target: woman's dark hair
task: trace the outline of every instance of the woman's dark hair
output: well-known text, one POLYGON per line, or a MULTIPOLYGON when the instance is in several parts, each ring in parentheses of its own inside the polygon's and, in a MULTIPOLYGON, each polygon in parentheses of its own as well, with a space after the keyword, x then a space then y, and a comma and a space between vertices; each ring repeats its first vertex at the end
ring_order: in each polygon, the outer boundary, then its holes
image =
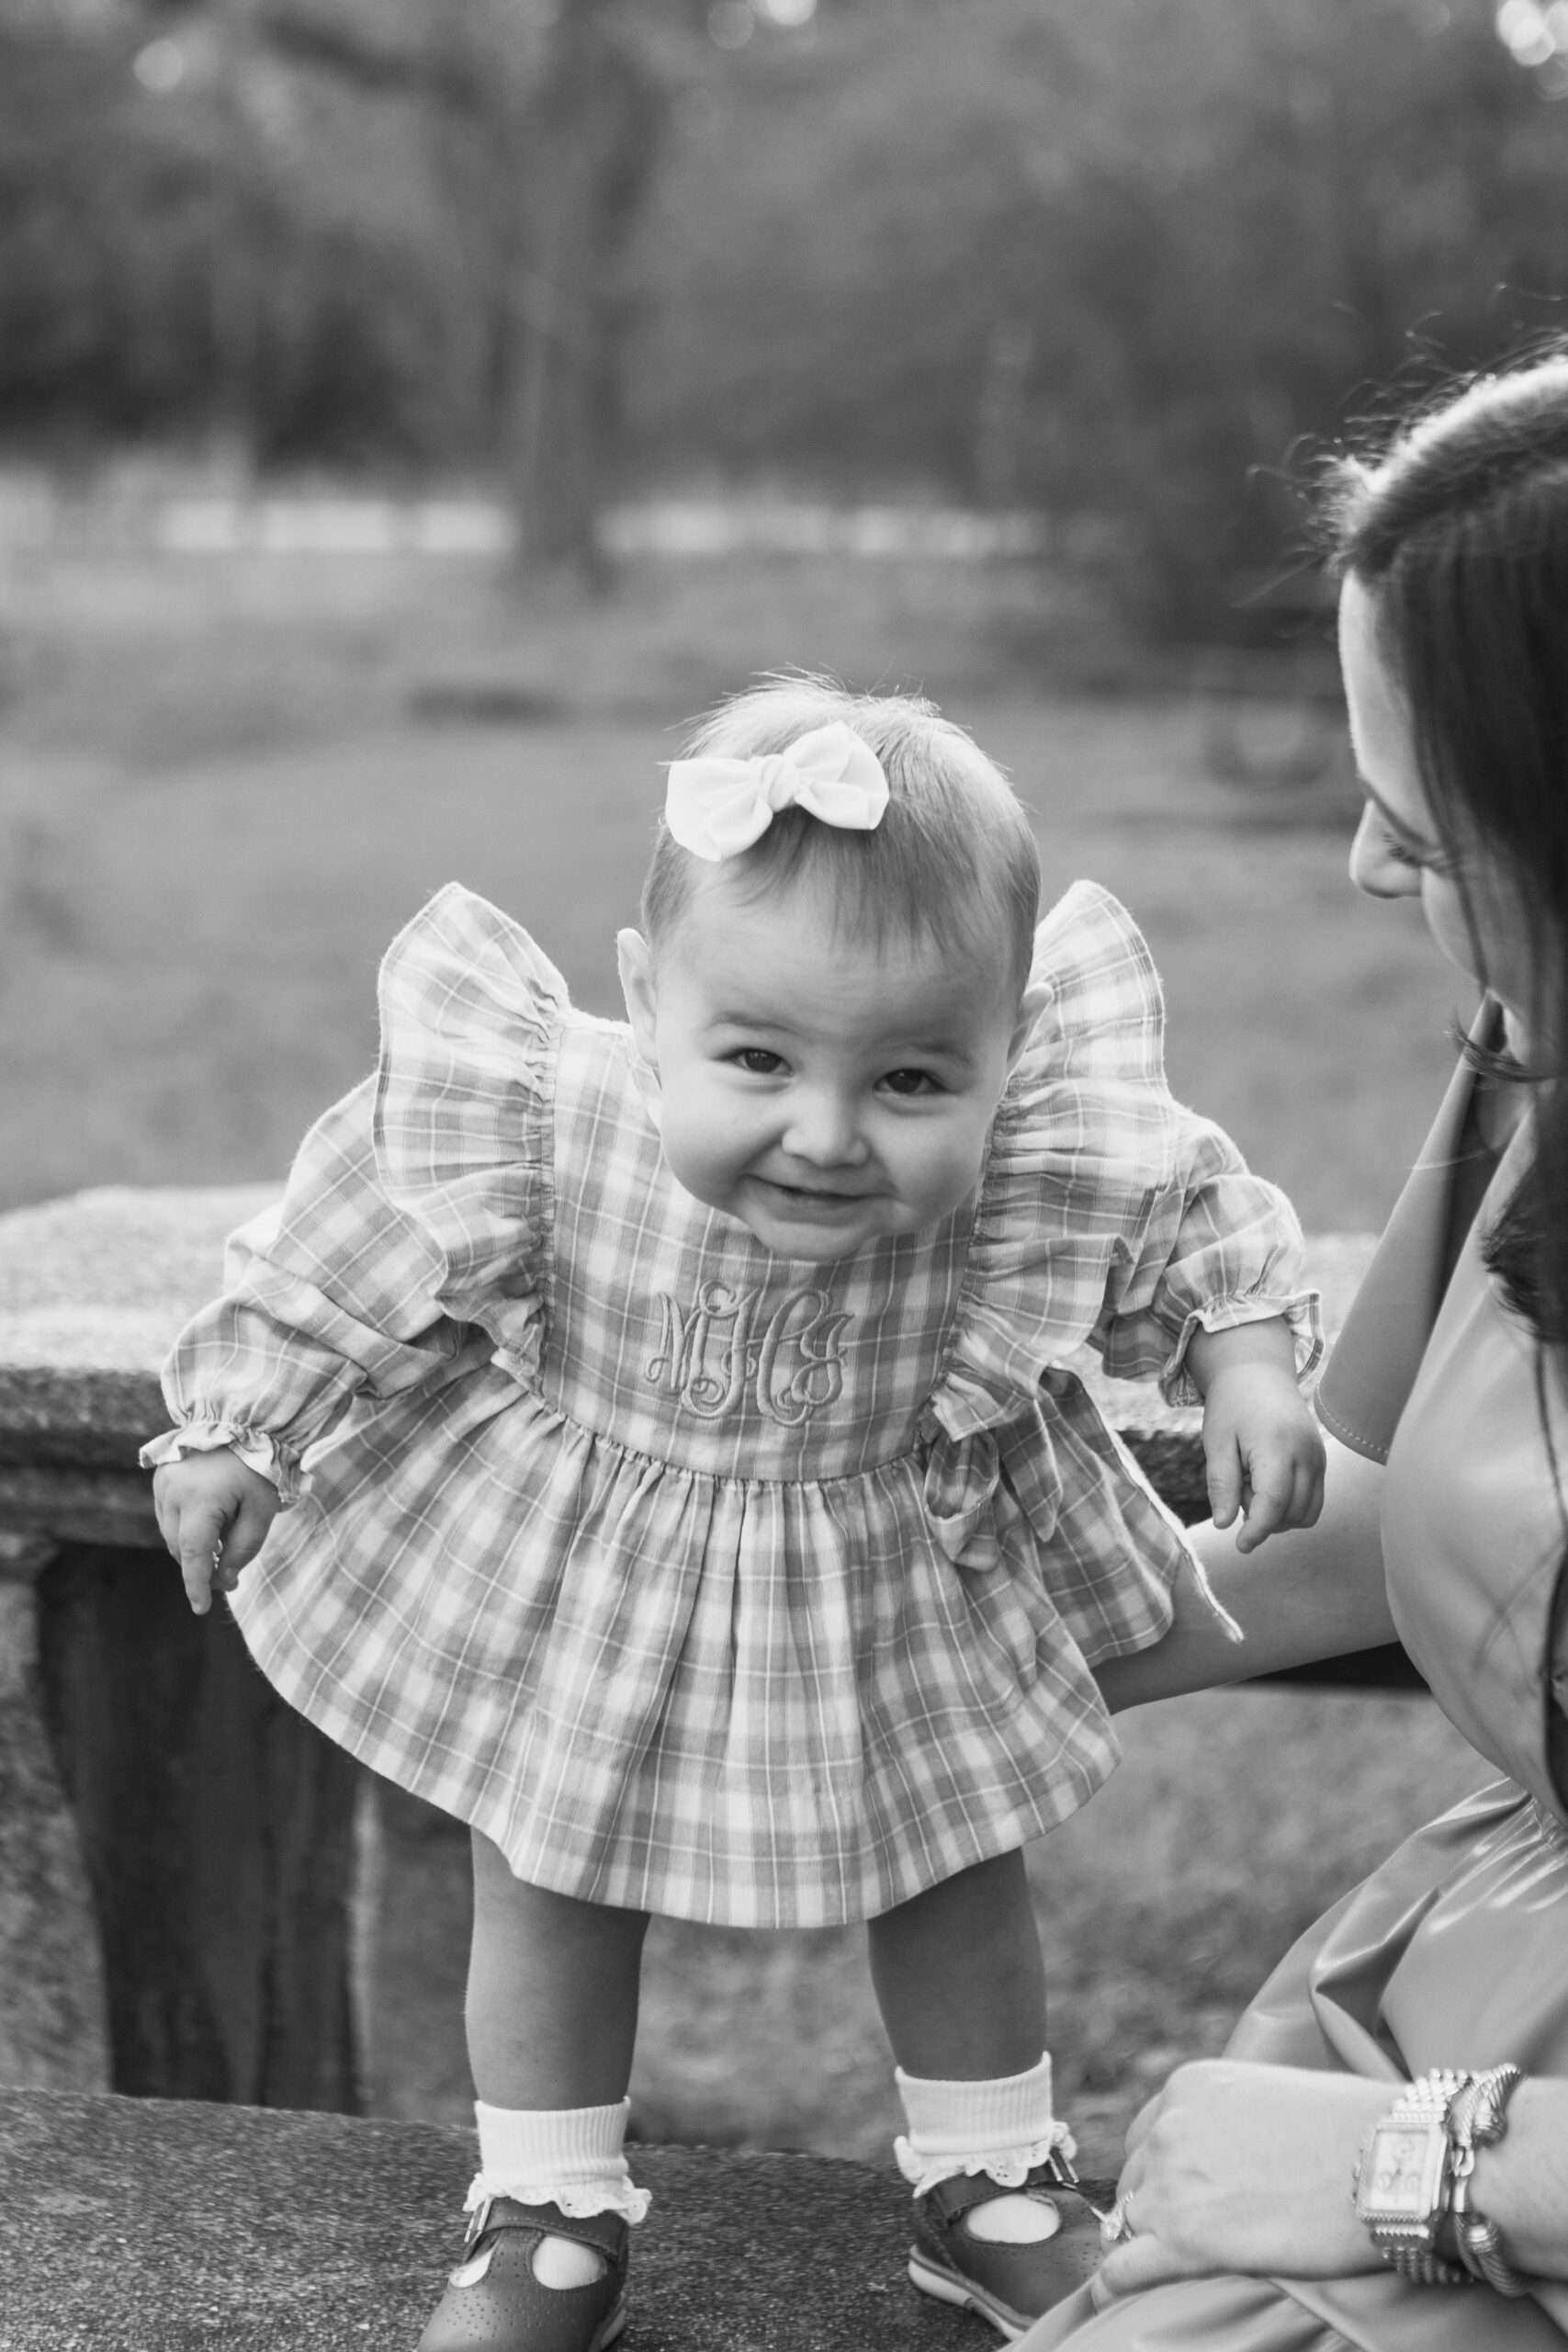
MULTIPOLYGON (((1331 469, 1328 506, 1337 565, 1371 595, 1381 651, 1408 706, 1419 773, 1433 823, 1463 888, 1466 853, 1481 849, 1507 887, 1524 930, 1531 983, 1529 1073, 1540 1085, 1536 1158, 1487 1244, 1508 1300, 1547 1341, 1568 1341, 1568 354, 1559 354, 1478 380, 1407 426, 1375 462, 1342 458, 1331 469)), ((1479 943, 1473 907, 1466 906, 1472 939, 1479 943)))

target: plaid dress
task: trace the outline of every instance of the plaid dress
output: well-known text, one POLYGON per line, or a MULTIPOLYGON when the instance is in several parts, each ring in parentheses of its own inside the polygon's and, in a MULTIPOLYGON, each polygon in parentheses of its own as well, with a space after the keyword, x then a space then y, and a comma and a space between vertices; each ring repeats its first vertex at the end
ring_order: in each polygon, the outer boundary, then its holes
POLYGON ((1078 883, 1041 924, 1034 969, 1051 996, 998 1113, 977 1190, 938 1228, 880 1240, 831 1265, 774 1258, 741 1224, 698 1204, 666 1171, 626 1027, 581 1014, 532 940, 486 901, 451 885, 396 940, 383 966, 380 1067, 306 1137, 282 1204, 233 1237, 225 1294, 186 1329, 164 1372, 177 1429, 145 1450, 148 1463, 224 1443, 275 1478, 288 1503, 231 1603, 257 1662, 288 1701, 367 1764, 482 1830, 523 1879, 588 1900, 747 1927, 819 1926, 870 1916, 1053 1826, 1089 1797, 1117 1756, 1089 1667, 1161 1636, 1181 1533, 1063 1360, 1088 1339, 1121 1377, 1156 1376, 1179 1397, 1191 1331, 1284 1313, 1306 1370, 1320 1347, 1290 1205, 1165 1086, 1159 984, 1139 933, 1113 898, 1078 883))

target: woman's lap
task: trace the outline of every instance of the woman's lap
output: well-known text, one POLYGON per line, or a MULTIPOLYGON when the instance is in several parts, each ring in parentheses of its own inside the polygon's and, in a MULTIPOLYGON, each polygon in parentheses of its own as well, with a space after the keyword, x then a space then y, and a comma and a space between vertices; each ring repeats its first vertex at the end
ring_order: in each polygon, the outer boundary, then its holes
POLYGON ((1344 2337, 1269 2281, 1237 2278, 1213 2278, 1174 2282, 1122 2299, 1097 2312, 1086 2289, 1035 2325, 1016 2346, 1019 2352, 1352 2352, 1344 2337))

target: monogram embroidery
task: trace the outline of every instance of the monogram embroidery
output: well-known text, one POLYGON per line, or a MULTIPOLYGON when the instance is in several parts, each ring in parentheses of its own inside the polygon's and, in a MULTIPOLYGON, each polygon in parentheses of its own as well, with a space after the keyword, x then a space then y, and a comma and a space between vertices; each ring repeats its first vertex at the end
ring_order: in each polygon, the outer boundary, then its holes
POLYGON ((843 1384, 839 1339, 852 1317, 833 1312, 830 1293, 816 1288, 800 1289, 784 1299, 763 1324, 759 1323, 760 1289, 741 1289, 716 1280, 703 1284, 689 1313, 669 1293, 656 1293, 660 1319, 660 1345, 644 1368, 650 1383, 699 1418, 715 1420, 737 1409, 750 1384, 757 1408, 773 1420, 792 1427, 839 1397, 843 1384))

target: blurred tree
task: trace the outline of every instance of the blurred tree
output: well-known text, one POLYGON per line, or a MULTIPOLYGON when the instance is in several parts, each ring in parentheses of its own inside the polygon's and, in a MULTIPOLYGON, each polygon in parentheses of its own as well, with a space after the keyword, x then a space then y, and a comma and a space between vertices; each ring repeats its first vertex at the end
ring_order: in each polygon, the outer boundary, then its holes
POLYGON ((1529 72, 1502 42, 1485 0, 0 0, 0 435, 190 433, 217 420, 262 460, 494 465, 513 482, 537 560, 588 564, 597 503, 613 483, 664 476, 790 472, 847 492, 897 485, 1047 510, 1070 545, 1112 548, 1130 607, 1153 628, 1210 632, 1230 627, 1236 582, 1287 564, 1296 524, 1283 478, 1293 448, 1333 433, 1382 387, 1491 362, 1568 300, 1568 56, 1529 72))
POLYGON ((180 12, 123 6, 83 21, 9 3, 0 13, 0 424, 16 438, 212 432, 263 461, 305 454, 338 462, 479 455, 489 425, 475 397, 474 328, 485 299, 433 154, 425 108, 407 94, 384 92, 366 105, 324 63, 274 48, 255 10, 233 4, 180 12))
POLYGON ((403 6, 401 37, 367 0, 244 0, 259 16, 274 50, 329 69, 363 94, 407 93, 445 112, 447 156, 457 137, 479 151, 489 188, 479 190, 470 171, 457 207, 479 221, 491 317, 493 435, 510 472, 528 561, 587 572, 596 561, 598 514, 611 462, 623 311, 618 277, 623 247, 649 183, 669 88, 657 44, 684 20, 682 0, 457 0, 459 5, 403 6))
POLYGON ((646 465, 787 466, 844 484, 939 481, 953 494, 1037 502, 1077 537, 1113 538, 1129 602, 1151 627, 1211 631, 1226 627, 1235 579, 1287 563, 1297 525, 1281 473, 1302 441, 1334 435, 1348 413, 1395 380, 1490 362, 1568 297, 1568 111, 1548 104, 1498 40, 1486 0, 839 0, 810 49, 749 47, 717 87, 683 105, 639 263, 650 298, 634 366, 633 448, 646 465))
POLYGON ((524 330, 511 456, 526 555, 535 562, 592 570, 616 409, 622 317, 620 266, 625 244, 649 182, 667 98, 666 86, 628 25, 623 0, 561 0, 542 69, 520 117, 518 143, 524 232, 522 265, 514 277, 516 310, 524 330))

